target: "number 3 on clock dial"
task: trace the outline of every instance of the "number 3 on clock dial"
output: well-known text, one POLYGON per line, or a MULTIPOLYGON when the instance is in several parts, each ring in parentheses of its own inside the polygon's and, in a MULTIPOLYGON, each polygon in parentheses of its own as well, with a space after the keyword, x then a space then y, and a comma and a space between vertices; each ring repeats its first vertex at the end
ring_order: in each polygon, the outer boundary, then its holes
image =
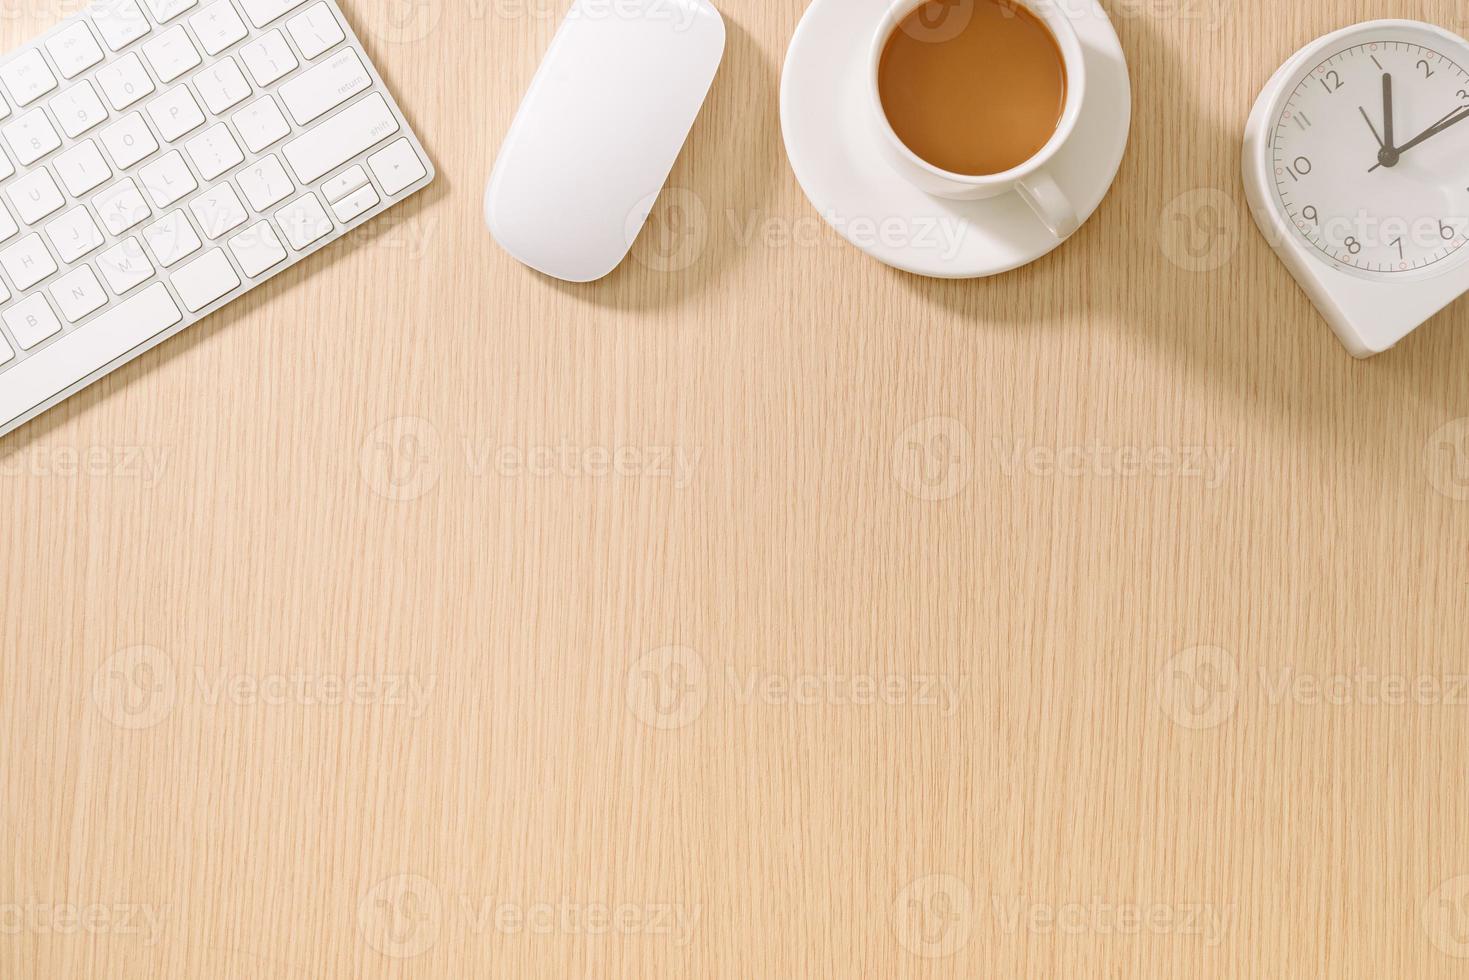
POLYGON ((1294 233, 1301 236, 1325 261, 1368 279, 1436 274, 1469 257, 1464 247, 1469 229, 1469 70, 1469 51, 1445 50, 1441 39, 1404 37, 1365 41, 1336 51, 1309 69, 1288 92, 1271 132, 1269 151, 1277 201, 1294 233))

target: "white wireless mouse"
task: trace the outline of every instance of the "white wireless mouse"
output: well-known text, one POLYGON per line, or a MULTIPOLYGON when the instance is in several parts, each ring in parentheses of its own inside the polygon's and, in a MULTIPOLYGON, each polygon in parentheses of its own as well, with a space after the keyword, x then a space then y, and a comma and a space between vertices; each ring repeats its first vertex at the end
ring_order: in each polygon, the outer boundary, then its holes
POLYGON ((545 274, 573 282, 590 282, 611 273, 628 254, 671 170, 709 90, 725 49, 724 21, 708 0, 576 0, 553 40, 504 141, 488 185, 485 202, 487 224, 496 241, 519 261, 545 274))

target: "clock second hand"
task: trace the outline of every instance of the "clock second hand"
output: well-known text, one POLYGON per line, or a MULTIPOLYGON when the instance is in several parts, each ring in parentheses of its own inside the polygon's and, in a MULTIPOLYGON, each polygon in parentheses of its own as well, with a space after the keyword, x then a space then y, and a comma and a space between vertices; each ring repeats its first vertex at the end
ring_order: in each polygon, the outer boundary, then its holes
POLYGON ((1359 106, 1359 110, 1367 124, 1379 146, 1381 150, 1386 147, 1382 137, 1378 135, 1376 127, 1372 122, 1370 118, 1367 114, 1364 108, 1359 106))

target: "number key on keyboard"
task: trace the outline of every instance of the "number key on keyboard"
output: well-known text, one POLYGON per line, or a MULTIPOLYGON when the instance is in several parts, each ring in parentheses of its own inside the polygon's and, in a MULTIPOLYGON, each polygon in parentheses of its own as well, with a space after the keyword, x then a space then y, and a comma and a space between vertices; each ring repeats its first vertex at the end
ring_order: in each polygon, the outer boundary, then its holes
POLYGON ((3 135, 21 165, 28 166, 61 146, 61 139, 42 111, 37 109, 18 117, 3 128, 3 135))
POLYGON ((115 111, 121 112, 155 91, 155 87, 137 54, 130 53, 99 70, 95 78, 115 111))

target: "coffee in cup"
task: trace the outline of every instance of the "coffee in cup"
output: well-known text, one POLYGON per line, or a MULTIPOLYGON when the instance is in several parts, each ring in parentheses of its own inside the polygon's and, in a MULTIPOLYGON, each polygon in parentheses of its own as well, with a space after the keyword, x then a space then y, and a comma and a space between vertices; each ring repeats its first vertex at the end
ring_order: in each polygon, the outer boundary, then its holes
POLYGON ((877 122, 899 171, 919 187, 938 196, 971 200, 1017 192, 1057 237, 1067 237, 1080 222, 1073 206, 1044 168, 1070 137, 1080 112, 1085 83, 1084 56, 1073 25, 1054 0, 896 0, 879 28, 871 54, 871 94, 877 122))

